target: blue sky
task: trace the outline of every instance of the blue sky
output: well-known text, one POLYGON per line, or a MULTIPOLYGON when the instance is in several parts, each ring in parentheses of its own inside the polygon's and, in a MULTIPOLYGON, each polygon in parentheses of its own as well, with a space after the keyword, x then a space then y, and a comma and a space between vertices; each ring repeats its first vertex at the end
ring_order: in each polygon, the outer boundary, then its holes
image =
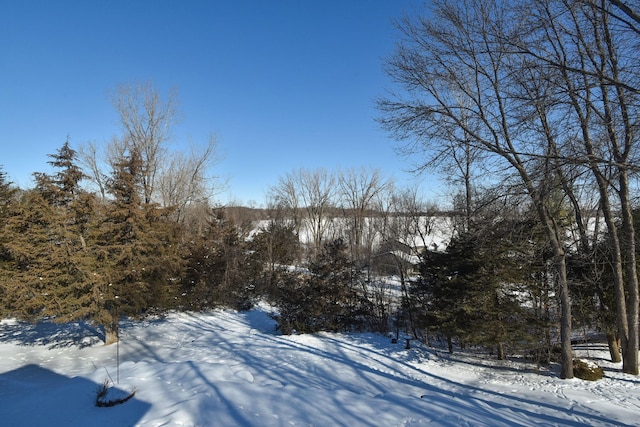
POLYGON ((378 168, 402 185, 420 185, 427 194, 436 181, 429 176, 416 180, 404 171, 410 167, 410 162, 394 154, 395 144, 375 122, 375 100, 392 87, 382 68, 384 58, 392 54, 397 34, 392 21, 420 9, 420 0, 396 0, 150 1, 66 1, 0 0, 0 163, 11 180, 22 187, 31 187, 31 174, 36 171, 48 172, 47 154, 54 153, 68 137, 73 148, 90 140, 102 145, 119 132, 116 114, 109 97, 118 84, 151 81, 163 94, 176 87, 179 94, 180 124, 172 131, 178 147, 190 140, 205 143, 209 134, 216 134, 223 157, 215 172, 228 180, 227 189, 218 199, 263 203, 265 191, 280 177, 297 168, 378 168))

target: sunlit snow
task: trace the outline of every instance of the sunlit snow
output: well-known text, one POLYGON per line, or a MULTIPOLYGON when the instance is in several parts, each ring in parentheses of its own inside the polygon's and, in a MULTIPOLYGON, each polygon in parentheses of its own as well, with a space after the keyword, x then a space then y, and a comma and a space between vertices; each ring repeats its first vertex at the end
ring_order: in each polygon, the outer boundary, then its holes
POLYGON ((213 311, 206 314, 174 313, 154 321, 124 322, 120 346, 102 346, 94 329, 82 324, 58 325, 44 323, 36 326, 5 320, 0 325, 0 424, 8 426, 409 426, 421 425, 446 426, 582 426, 637 425, 640 408, 640 379, 619 373, 620 366, 606 362, 606 346, 598 345, 578 349, 579 356, 605 366, 606 378, 595 382, 559 379, 555 373, 511 361, 500 362, 468 353, 452 355, 414 343, 409 351, 402 342, 393 345, 388 337, 375 334, 328 334, 283 336, 276 333, 266 306, 247 312, 213 311), (122 404, 105 408, 95 406, 97 389, 106 380, 120 383, 121 387, 135 387, 136 396, 122 404), (119 351, 120 369, 116 369, 116 352, 119 351))

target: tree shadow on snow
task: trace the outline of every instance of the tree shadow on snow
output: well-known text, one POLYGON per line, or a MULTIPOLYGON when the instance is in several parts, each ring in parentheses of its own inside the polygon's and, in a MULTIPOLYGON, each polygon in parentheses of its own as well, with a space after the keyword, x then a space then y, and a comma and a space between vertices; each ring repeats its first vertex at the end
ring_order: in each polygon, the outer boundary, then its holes
POLYGON ((51 320, 44 320, 34 323, 12 320, 5 320, 0 323, 0 342, 9 343, 13 342, 22 345, 28 345, 33 346, 38 345, 47 346, 51 349, 71 347, 75 346, 81 348, 88 347, 104 341, 104 333, 87 322, 83 321, 67 323, 57 323, 51 320))
POLYGON ((276 330, 277 325, 277 321, 273 317, 273 313, 269 313, 261 309, 255 309, 248 311, 244 312, 244 317, 247 321, 248 325, 252 330, 265 334, 280 335, 280 332, 276 330))
POLYGON ((108 408, 97 407, 95 403, 96 395, 99 385, 83 377, 70 378, 36 365, 27 365, 0 375, 0 419, 4 425, 19 426, 63 426, 97 426, 136 425, 149 410, 151 405, 134 397, 124 404, 108 408))
MULTIPOLYGON (((550 400, 540 402, 533 396, 502 393, 440 376, 422 368, 418 362, 428 354, 422 347, 406 351, 401 344, 390 345, 387 340, 373 334, 352 334, 346 341, 329 334, 320 334, 299 338, 281 335, 275 331, 275 323, 266 309, 255 309, 223 322, 212 321, 210 317, 218 314, 203 315, 182 312, 177 320, 167 318, 154 326, 177 321, 180 326, 168 342, 165 328, 148 328, 143 336, 126 336, 122 343, 122 360, 152 360, 175 363, 185 362, 185 372, 191 372, 218 403, 201 408, 201 420, 211 415, 208 408, 223 407, 229 423, 237 425, 252 425, 246 407, 251 406, 253 411, 268 414, 276 412, 271 408, 254 408, 254 404, 277 405, 283 412, 298 420, 308 420, 310 424, 335 425, 350 420, 352 425, 393 425, 400 421, 377 419, 382 413, 377 406, 388 408, 392 414, 399 407, 413 418, 433 421, 439 425, 458 425, 461 420, 474 420, 483 425, 483 420, 493 420, 492 425, 585 425, 584 419, 604 426, 613 422, 582 407, 567 408, 563 403, 550 400), (253 392, 271 393, 274 399, 252 401, 250 395, 239 397, 239 392, 253 392), (294 398, 295 402, 285 402, 276 398, 280 390, 286 390, 285 395, 294 398), (209 378, 212 371, 225 374, 224 378, 209 378), (326 407, 338 408, 339 414, 327 413, 326 407), (194 361, 194 355, 205 360, 194 361), (241 381, 243 386, 230 386, 241 381), (163 344, 162 352, 155 346, 163 344)), ((507 364, 503 370, 523 372, 507 364)), ((179 392, 173 397, 175 401, 183 395, 179 392)))

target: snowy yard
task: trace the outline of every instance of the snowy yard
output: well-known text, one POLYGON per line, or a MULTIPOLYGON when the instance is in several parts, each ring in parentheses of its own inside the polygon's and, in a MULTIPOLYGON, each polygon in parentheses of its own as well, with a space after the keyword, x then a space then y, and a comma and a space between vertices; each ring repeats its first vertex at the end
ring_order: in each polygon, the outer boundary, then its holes
POLYGON ((491 361, 468 354, 449 355, 416 345, 405 351, 403 343, 391 344, 389 338, 373 334, 327 334, 292 336, 278 335, 265 307, 248 312, 214 311, 207 314, 174 313, 161 320, 124 324, 120 349, 120 388, 136 387, 136 395, 124 404, 106 408, 95 407, 96 389, 109 377, 117 381, 116 346, 102 346, 94 330, 82 325, 28 325, 4 320, 0 325, 0 421, 7 426, 400 426, 428 425, 447 426, 583 426, 637 426, 640 409, 640 379, 618 373, 618 367, 606 362, 606 346, 579 350, 606 368, 606 379, 596 382, 558 379, 555 373, 535 372, 534 367, 508 362, 491 361))

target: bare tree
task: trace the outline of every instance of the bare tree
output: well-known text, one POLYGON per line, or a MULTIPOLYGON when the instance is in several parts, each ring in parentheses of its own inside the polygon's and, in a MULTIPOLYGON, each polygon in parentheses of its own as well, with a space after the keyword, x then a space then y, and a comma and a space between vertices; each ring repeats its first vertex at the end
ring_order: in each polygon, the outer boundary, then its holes
POLYGON ((105 200, 107 191, 106 184, 107 176, 104 171, 104 160, 100 158, 102 154, 99 149, 95 141, 89 141, 78 149, 78 160, 83 169, 88 180, 96 186, 102 200, 105 200))
POLYGON ((199 208, 187 209, 202 203, 208 204, 218 184, 211 171, 219 160, 217 140, 212 134, 205 145, 191 143, 188 152, 172 149, 171 145, 172 131, 177 115, 177 96, 174 91, 165 100, 151 83, 132 85, 122 85, 117 88, 112 100, 120 119, 122 135, 113 138, 100 150, 95 142, 89 142, 79 149, 80 160, 90 180, 97 188, 104 200, 106 196, 106 180, 108 175, 105 171, 115 166, 122 158, 135 152, 141 161, 140 175, 141 187, 141 198, 145 204, 157 203, 166 208, 173 208, 175 221, 184 222, 188 209, 195 212, 199 208))
POLYGON ((555 153, 563 162, 576 164, 588 169, 600 195, 600 207, 607 225, 612 247, 618 330, 623 348, 623 371, 638 375, 639 330, 638 323, 640 297, 636 264, 635 230, 633 222, 631 177, 638 173, 637 125, 640 118, 639 64, 636 53, 640 41, 638 27, 638 11, 622 2, 609 0, 539 0, 531 4, 528 24, 533 30, 527 40, 515 39, 509 40, 515 50, 554 78, 545 78, 553 84, 555 93, 563 95, 555 108, 565 121, 562 127, 569 130, 566 138, 571 141, 567 150, 555 153))
MULTIPOLYGON (((482 170, 482 164, 484 160, 483 151, 474 144, 469 133, 465 130, 465 126, 459 127, 448 127, 444 130, 448 133, 443 140, 444 144, 426 158, 425 163, 418 166, 413 172, 437 171, 447 177, 447 184, 454 187, 461 186, 463 190, 461 195, 462 200, 454 200, 454 211, 457 216, 461 214, 463 231, 469 227, 474 215, 474 198, 476 192, 483 182, 490 181, 492 174, 482 170)), ((462 96, 455 98, 451 99, 459 104, 460 118, 461 122, 468 122, 465 111, 473 107, 468 100, 462 96)), ((406 145, 399 150, 406 156, 418 155, 422 159, 421 148, 413 145, 406 145)), ((459 193, 453 197, 459 199, 459 193)))
POLYGON ((521 9, 508 7, 503 3, 469 0, 456 2, 434 1, 431 18, 405 19, 400 25, 404 37, 389 64, 388 74, 405 89, 406 96, 383 100, 378 104, 384 114, 383 125, 397 137, 404 139, 413 138, 425 153, 440 152, 451 144, 451 133, 462 134, 467 141, 490 157, 494 173, 515 175, 533 202, 554 254, 562 316, 560 324, 562 355, 561 378, 573 378, 571 338, 571 309, 567 277, 565 244, 562 231, 548 206, 548 174, 541 173, 537 160, 546 158, 550 155, 548 143, 536 131, 533 138, 528 126, 534 119, 515 115, 522 101, 513 93, 520 90, 519 82, 513 80, 526 65, 519 57, 510 54, 504 40, 517 37, 531 29, 520 27, 522 21, 518 15, 521 9))
MULTIPOLYGON (((392 196, 391 205, 394 214, 390 219, 390 230, 386 237, 400 243, 409 249, 411 255, 418 258, 422 257, 424 248, 429 248, 433 250, 441 250, 445 248, 434 247, 434 238, 437 234, 441 234, 446 230, 450 233, 454 231, 449 219, 443 217, 439 220, 443 223, 442 229, 438 229, 436 215, 438 211, 437 207, 421 198, 416 188, 409 188, 397 192, 392 196)), ((447 235, 444 240, 451 236, 447 235)))
POLYGON ((158 175, 161 170, 161 165, 167 153, 167 144, 171 138, 171 132, 177 120, 177 95, 174 91, 164 101, 157 90, 150 82, 132 85, 123 84, 118 87, 113 96, 112 103, 119 116, 122 129, 122 136, 119 142, 130 151, 135 151, 140 154, 143 165, 142 171, 143 199, 144 203, 151 203, 155 195, 158 175))
POLYGON ((353 169, 340 172, 338 176, 339 189, 345 218, 349 223, 350 236, 349 240, 353 259, 360 260, 364 257, 370 257, 375 238, 374 227, 367 227, 372 225, 372 217, 379 214, 375 210, 379 204, 377 198, 387 196, 386 192, 392 185, 391 180, 384 177, 379 169, 368 169, 363 167, 358 170, 353 169))
POLYGON ((285 216, 293 223, 293 228, 296 235, 299 239, 302 225, 302 219, 300 214, 301 210, 300 190, 293 173, 289 173, 284 176, 280 177, 277 184, 271 187, 269 190, 268 196, 271 201, 271 208, 275 210, 282 211, 285 216))
POLYGON ((218 161, 217 150, 217 140, 211 135, 206 147, 196 147, 192 143, 190 153, 186 155, 180 152, 171 155, 162 164, 158 180, 158 191, 160 202, 163 207, 171 207, 175 209, 174 216, 179 223, 185 219, 185 212, 188 205, 199 202, 205 202, 213 192, 213 188, 209 188, 210 177, 207 175, 212 167, 218 161))
POLYGON ((314 249, 321 248, 331 221, 329 214, 330 209, 335 207, 336 179, 334 174, 322 168, 313 170, 299 169, 289 173, 285 177, 281 178, 276 186, 270 189, 270 193, 276 205, 283 206, 291 213, 298 236, 302 239, 301 232, 308 231, 314 249))
POLYGON ((302 202, 315 248, 318 249, 322 246, 325 233, 328 228, 330 219, 328 215, 330 208, 335 207, 336 178, 334 174, 323 168, 319 168, 312 171, 302 169, 297 171, 302 202))

